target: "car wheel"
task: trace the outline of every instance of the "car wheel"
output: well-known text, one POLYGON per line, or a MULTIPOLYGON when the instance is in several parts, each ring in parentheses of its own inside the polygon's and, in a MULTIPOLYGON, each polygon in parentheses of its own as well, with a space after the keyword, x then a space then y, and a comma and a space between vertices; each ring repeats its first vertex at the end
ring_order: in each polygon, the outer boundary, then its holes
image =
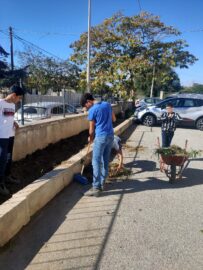
POLYGON ((146 114, 143 118, 142 123, 146 126, 150 126, 150 127, 154 126, 154 125, 156 121, 155 117, 153 115, 149 114, 147 116, 146 114))
POLYGON ((203 131, 203 117, 199 119, 198 119, 196 123, 196 128, 202 131, 203 131))

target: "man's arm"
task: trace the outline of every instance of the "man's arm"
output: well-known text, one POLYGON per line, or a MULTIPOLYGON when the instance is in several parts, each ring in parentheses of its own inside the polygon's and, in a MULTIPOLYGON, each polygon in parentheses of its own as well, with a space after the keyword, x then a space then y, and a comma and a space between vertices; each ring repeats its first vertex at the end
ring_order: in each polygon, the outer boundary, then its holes
POLYGON ((183 120, 183 118, 181 118, 181 116, 177 113, 175 113, 175 121, 177 122, 183 120))
POLYGON ((160 120, 163 121, 165 121, 167 118, 167 113, 166 112, 162 113, 162 115, 160 116, 160 120))
POLYGON ((93 120, 91 121, 89 121, 89 136, 88 140, 91 144, 92 143, 94 139, 95 129, 95 121, 93 120))
POLYGON ((115 122, 116 122, 116 117, 114 112, 112 110, 112 121, 115 122))
POLYGON ((16 130, 19 129, 19 126, 17 122, 15 120, 13 126, 16 130))

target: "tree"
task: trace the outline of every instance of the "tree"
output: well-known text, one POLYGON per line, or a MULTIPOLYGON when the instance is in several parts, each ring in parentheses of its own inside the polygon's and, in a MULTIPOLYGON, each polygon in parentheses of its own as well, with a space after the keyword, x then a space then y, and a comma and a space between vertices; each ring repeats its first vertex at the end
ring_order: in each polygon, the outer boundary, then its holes
POLYGON ((8 70, 8 66, 6 62, 6 59, 9 54, 4 50, 2 46, 0 46, 0 78, 1 82, 3 78, 4 79, 6 75, 6 73, 8 70))
POLYGON ((189 87, 183 87, 182 91, 180 92, 193 93, 203 94, 203 84, 195 83, 193 83, 193 85, 189 87))
MULTIPOLYGON (((116 14, 112 17, 105 20, 102 24, 92 27, 91 32, 91 38, 92 42, 91 51, 91 84, 93 91, 98 92, 102 89, 106 89, 115 93, 119 93, 123 96, 129 96, 130 92, 140 90, 148 95, 152 79, 154 65, 156 70, 155 79, 156 89, 160 89, 162 86, 166 89, 167 82, 171 82, 174 77, 177 82, 177 74, 174 73, 173 68, 178 67, 187 69, 189 65, 194 63, 197 59, 185 49, 187 45, 184 41, 179 39, 173 40, 173 37, 180 35, 179 31, 170 26, 166 26, 158 17, 145 12, 139 15, 130 17, 124 15, 120 13, 116 14)), ((72 61, 81 66, 82 70, 80 83, 84 88, 86 85, 85 81, 87 58, 87 33, 83 33, 78 41, 75 41, 71 46, 73 53, 71 57, 72 61)))
POLYGON ((26 78, 27 74, 26 71, 26 67, 20 69, 12 70, 11 71, 6 61, 6 57, 7 58, 9 54, 0 46, 0 87, 9 87, 14 84, 17 83, 19 83, 19 80, 22 79, 26 78))
POLYGON ((56 92, 60 92, 63 89, 67 88, 71 88, 77 90, 78 88, 78 82, 80 70, 76 65, 71 63, 67 61, 58 61, 50 57, 47 57, 40 53, 29 49, 23 52, 19 52, 19 56, 21 65, 29 66, 29 74, 25 82, 27 88, 31 89, 35 89, 39 90, 42 94, 46 94, 49 89, 51 89, 56 92))

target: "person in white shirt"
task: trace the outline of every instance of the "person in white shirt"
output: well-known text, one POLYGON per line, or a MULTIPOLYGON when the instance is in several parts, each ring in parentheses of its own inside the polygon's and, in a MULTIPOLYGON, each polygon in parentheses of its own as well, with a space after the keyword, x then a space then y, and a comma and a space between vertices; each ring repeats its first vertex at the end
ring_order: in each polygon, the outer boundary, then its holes
POLYGON ((12 152, 14 140, 15 131, 18 127, 18 125, 14 120, 15 108, 15 104, 19 102, 24 94, 24 90, 20 87, 16 85, 15 85, 11 87, 9 95, 4 99, 0 99, 0 194, 3 195, 9 195, 10 193, 8 189, 7 189, 5 185, 5 181, 6 171, 9 171, 12 157, 12 152))
POLYGON ((116 135, 114 135, 114 139, 113 143, 112 148, 113 149, 115 150, 119 160, 119 164, 117 169, 117 173, 123 166, 123 155, 121 142, 121 138, 116 135))

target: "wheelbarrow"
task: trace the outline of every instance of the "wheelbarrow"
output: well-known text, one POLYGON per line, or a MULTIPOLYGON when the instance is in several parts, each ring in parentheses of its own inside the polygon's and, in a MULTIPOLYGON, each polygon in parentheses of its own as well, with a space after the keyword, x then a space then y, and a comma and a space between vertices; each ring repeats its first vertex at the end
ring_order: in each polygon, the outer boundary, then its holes
MULTIPOLYGON (((176 180, 180 179, 178 180, 182 179, 182 174, 185 169, 188 165, 189 161, 189 156, 187 155, 166 155, 160 154, 160 161, 159 159, 160 165, 160 171, 165 173, 166 175, 169 179, 169 183, 173 184, 176 180)), ((185 144, 185 151, 187 148, 188 142, 186 139, 185 144)), ((160 141, 157 137, 158 147, 160 147, 160 141)))

